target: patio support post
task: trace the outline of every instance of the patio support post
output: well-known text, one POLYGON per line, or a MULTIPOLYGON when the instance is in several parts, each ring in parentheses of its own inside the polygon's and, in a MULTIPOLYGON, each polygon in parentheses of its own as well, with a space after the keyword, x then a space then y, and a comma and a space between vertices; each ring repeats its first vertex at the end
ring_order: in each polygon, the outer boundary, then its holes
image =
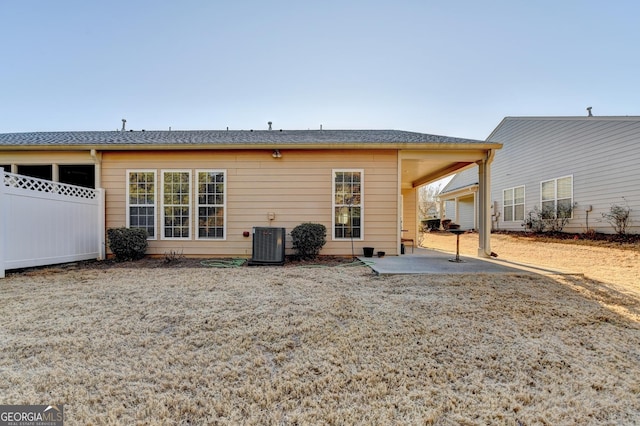
POLYGON ((490 166, 494 156, 494 150, 489 150, 486 158, 478 162, 479 169, 478 171, 479 175, 478 204, 478 222, 479 240, 478 257, 491 257, 490 235, 491 233, 491 192, 490 185, 491 181, 490 166))

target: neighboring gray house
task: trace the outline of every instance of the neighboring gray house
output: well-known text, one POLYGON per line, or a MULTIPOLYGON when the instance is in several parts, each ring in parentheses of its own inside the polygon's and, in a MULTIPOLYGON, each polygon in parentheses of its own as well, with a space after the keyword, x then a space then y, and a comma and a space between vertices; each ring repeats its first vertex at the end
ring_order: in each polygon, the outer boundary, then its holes
MULTIPOLYGON (((570 218, 564 228, 565 232, 580 233, 589 228, 601 233, 613 233, 614 229, 603 217, 603 213, 608 213, 612 205, 628 206, 631 210, 631 223, 627 233, 640 233, 640 116, 607 117, 586 116, 582 117, 505 117, 486 141, 500 141, 504 147, 496 152, 491 171, 492 229, 522 231, 527 214, 536 208, 563 209, 571 207, 570 218)), ((440 199, 445 211, 444 216, 460 224, 463 229, 477 229, 477 207, 476 194, 478 186, 477 167, 473 166, 457 174, 440 192, 440 199)))
MULTIPOLYGON (((478 175, 477 167, 474 166, 456 174, 453 178, 442 190, 439 195, 441 219, 449 219, 455 223, 460 224, 461 229, 469 229, 474 230, 478 228, 477 207, 478 175)), ((496 229, 493 224, 494 212, 494 208, 492 205, 492 229, 496 229)), ((491 199, 494 200, 493 193, 491 199)))

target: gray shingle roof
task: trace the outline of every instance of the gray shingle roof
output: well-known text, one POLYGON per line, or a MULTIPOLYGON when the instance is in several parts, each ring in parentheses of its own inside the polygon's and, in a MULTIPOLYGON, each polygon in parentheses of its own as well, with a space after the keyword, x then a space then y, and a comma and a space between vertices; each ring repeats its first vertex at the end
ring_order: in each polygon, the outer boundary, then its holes
POLYGON ((598 137, 597 135, 607 129, 616 128, 622 131, 629 131, 640 128, 640 116, 555 116, 547 117, 526 116, 522 117, 505 117, 493 131, 487 139, 487 141, 497 140, 502 141, 507 141, 511 144, 517 141, 528 140, 523 143, 534 143, 536 139, 542 138, 550 143, 578 143, 586 137, 598 137))
POLYGON ((12 133, 0 134, 0 147, 55 146, 117 146, 179 146, 224 145, 307 145, 338 144, 429 144, 487 144, 483 141, 395 130, 291 130, 251 131, 245 130, 223 131, 177 131, 91 131, 12 133))

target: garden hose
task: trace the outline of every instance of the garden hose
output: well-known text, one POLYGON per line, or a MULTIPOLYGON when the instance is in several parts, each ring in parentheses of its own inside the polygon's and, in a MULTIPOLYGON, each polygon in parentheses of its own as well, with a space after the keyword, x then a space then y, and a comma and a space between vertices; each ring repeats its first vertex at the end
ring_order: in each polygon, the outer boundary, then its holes
POLYGON ((206 267, 219 268, 237 268, 242 266, 246 261, 246 259, 238 258, 233 259, 210 259, 201 261, 201 265, 206 267))
POLYGON ((320 264, 308 265, 303 265, 297 266, 300 268, 332 268, 337 267, 335 268, 346 267, 359 267, 366 266, 371 267, 376 262, 370 261, 364 261, 357 259, 349 263, 343 263, 336 265, 331 265, 333 266, 320 264))
MULTIPOLYGON (((214 268, 237 268, 244 265, 247 259, 238 258, 233 259, 208 259, 200 262, 202 266, 214 268)), ((312 268, 353 267, 359 267, 366 266, 370 267, 376 262, 370 261, 364 261, 357 259, 349 263, 343 263, 331 266, 321 264, 297 266, 300 268, 312 268)))

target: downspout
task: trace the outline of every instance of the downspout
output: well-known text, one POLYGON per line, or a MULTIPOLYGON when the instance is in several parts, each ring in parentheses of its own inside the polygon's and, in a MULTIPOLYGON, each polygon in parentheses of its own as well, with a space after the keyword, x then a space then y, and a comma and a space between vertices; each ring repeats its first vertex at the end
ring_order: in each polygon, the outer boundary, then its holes
POLYGON ((90 155, 94 162, 95 169, 94 173, 95 183, 95 187, 96 189, 101 188, 101 161, 102 163, 101 153, 97 153, 96 149, 91 149, 90 154, 90 155))
POLYGON ((491 251, 490 241, 491 231, 491 215, 490 211, 491 199, 491 181, 490 166, 494 158, 495 154, 494 150, 489 149, 485 158, 479 164, 479 241, 478 257, 497 257, 497 255, 491 251))
MULTIPOLYGON (((473 194, 474 212, 478 211, 478 195, 477 191, 473 193, 473 194)), ((474 214, 473 221, 474 219, 474 229, 478 230, 478 219, 477 215, 474 214)))

